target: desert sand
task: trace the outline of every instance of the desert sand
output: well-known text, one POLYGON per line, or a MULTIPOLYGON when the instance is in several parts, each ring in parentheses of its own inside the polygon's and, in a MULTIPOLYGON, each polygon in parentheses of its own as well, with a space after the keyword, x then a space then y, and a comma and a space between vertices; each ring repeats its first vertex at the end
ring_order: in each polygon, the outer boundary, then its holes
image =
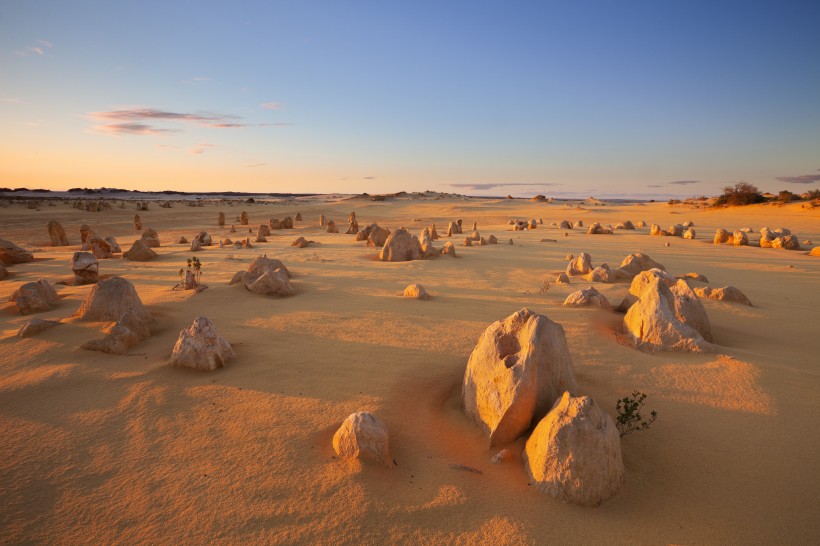
MULTIPOLYGON (((154 262, 100 259, 100 276, 120 275, 130 280, 154 318, 150 337, 122 356, 84 350, 79 345, 100 336, 100 324, 70 320, 93 285, 56 285, 60 300, 50 311, 22 317, 12 303, 3 303, 0 318, 0 542, 78 544, 120 543, 425 544, 817 544, 820 540, 820 324, 820 258, 803 251, 711 244, 716 229, 752 228, 752 245, 761 227, 787 227, 801 239, 820 243, 820 208, 804 209, 798 203, 711 210, 655 203, 536 203, 525 200, 409 197, 381 202, 321 196, 273 204, 221 203, 198 207, 151 208, 140 213, 144 227, 157 230, 162 245, 154 262), (563 503, 530 487, 520 459, 525 437, 508 446, 514 456, 496 465, 486 437, 461 411, 460 386, 469 354, 485 327, 524 307, 545 315, 565 328, 580 390, 614 416, 616 400, 638 389, 648 395, 646 406, 660 415, 650 429, 621 438, 627 480, 619 493, 594 509, 563 503), (593 285, 617 306, 630 283, 591 283, 578 278, 541 289, 566 268, 565 255, 589 252, 593 263, 617 266, 628 253, 646 252, 673 274, 701 273, 713 288, 732 284, 748 296, 754 306, 703 299, 717 347, 716 353, 642 352, 627 344, 617 329, 622 316, 596 309, 561 306, 568 293, 593 285), (448 221, 464 219, 465 234, 435 241, 437 248, 452 239, 458 255, 400 263, 378 262, 378 251, 343 233, 352 210, 362 226, 374 221, 391 230, 404 225, 414 236, 433 222, 444 236, 448 221), (330 442, 349 413, 375 412, 389 428, 393 468, 337 458, 330 442), (171 367, 168 358, 180 332, 198 316, 208 317, 237 354, 224 368, 210 372, 171 367), (251 249, 207 247, 198 253, 208 290, 171 291, 191 250, 176 240, 206 231, 215 239, 254 237, 258 224, 298 213, 305 218, 291 230, 276 230, 251 249), (227 281, 259 255, 281 259, 293 274, 294 297, 261 297, 227 281), (648 227, 601 236, 549 226, 564 219, 605 225, 645 220, 648 227), (665 227, 692 220, 698 239, 648 236, 652 223, 665 227), (23 340, 15 332, 33 316, 65 323, 23 340), (475 221, 482 236, 496 235, 499 245, 465 247, 461 244, 475 221), (421 283, 431 296, 426 301, 401 297, 405 286, 421 283), (514 232, 507 220, 544 218, 538 229, 514 232), (334 220, 342 233, 331 234, 319 226, 320 214, 334 220), (299 235, 319 243, 304 249, 289 246, 299 235), (249 227, 235 220, 243 210, 250 216, 249 227), (226 212, 226 227, 216 227, 219 211, 226 212)), ((69 260, 80 247, 79 225, 88 224, 101 236, 113 235, 125 251, 141 233, 134 230, 135 206, 88 213, 61 202, 32 211, 19 203, 0 210, 0 236, 34 252, 35 262, 6 266, 12 275, 0 283, 2 302, 21 284, 43 278, 53 283, 72 279, 69 260), (51 219, 63 223, 71 246, 51 248, 46 225, 51 219)))

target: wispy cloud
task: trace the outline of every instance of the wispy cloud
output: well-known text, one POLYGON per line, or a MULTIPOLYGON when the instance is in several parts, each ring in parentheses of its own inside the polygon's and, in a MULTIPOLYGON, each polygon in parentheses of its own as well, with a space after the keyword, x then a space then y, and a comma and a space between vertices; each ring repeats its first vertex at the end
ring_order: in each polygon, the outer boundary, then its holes
POLYGON ((16 51, 17 56, 27 56, 35 54, 38 55, 44 55, 46 50, 52 48, 53 44, 46 40, 38 40, 37 45, 31 46, 26 47, 25 49, 16 51))
POLYGON ((281 103, 280 103, 272 101, 270 102, 263 103, 259 106, 263 109, 272 110, 278 110, 282 108, 282 107, 281 103))
POLYGON ((361 178, 364 180, 373 180, 377 177, 373 176, 366 176, 361 178))
POLYGON ((260 162, 262 163, 256 163, 245 165, 245 167, 250 168, 254 168, 264 166, 268 164, 264 162, 260 162))
POLYGON ((120 133, 150 135, 155 135, 178 131, 178 129, 169 129, 155 126, 148 122, 178 122, 196 125, 209 128, 228 129, 256 126, 265 126, 270 124, 250 124, 242 122, 240 116, 208 112, 190 113, 169 111, 151 108, 136 107, 113 110, 93 112, 86 115, 100 124, 93 126, 95 130, 106 133, 120 133))
POLYGON ((650 184, 646 186, 652 188, 661 188, 665 186, 661 184, 650 184))
POLYGON ((557 183, 452 183, 454 184, 447 184, 452 187, 462 188, 472 190, 488 190, 501 187, 532 187, 555 186, 562 185, 557 183))
POLYGON ((789 183, 802 184, 811 184, 820 181, 820 175, 814 174, 809 175, 793 176, 788 176, 776 177, 776 180, 783 182, 789 183))
POLYGON ((15 104, 20 104, 24 101, 18 98, 0 98, 0 102, 4 103, 15 104))
POLYGON ((211 81, 211 78, 202 76, 197 76, 199 77, 194 77, 187 80, 183 80, 181 83, 188 85, 193 85, 205 82, 211 81))
POLYGON ((695 180, 679 180, 677 181, 672 181, 667 184, 672 185, 684 185, 697 184, 701 183, 701 181, 695 180))
POLYGON ((209 148, 215 147, 215 144, 205 143, 200 143, 193 147, 189 150, 191 154, 197 155, 202 154, 209 148))
POLYGON ((115 124, 95 125, 94 129, 100 132, 116 135, 122 134, 145 135, 159 135, 171 133, 177 131, 170 129, 159 128, 143 123, 119 123, 115 124))

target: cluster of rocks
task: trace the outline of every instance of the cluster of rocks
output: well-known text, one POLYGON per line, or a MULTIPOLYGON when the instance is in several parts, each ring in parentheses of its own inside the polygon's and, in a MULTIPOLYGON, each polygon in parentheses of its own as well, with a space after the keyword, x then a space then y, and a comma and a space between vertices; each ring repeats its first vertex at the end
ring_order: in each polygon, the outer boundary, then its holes
POLYGON ((599 223, 595 222, 589 226, 586 233, 589 235, 600 234, 613 234, 614 229, 611 225, 603 226, 599 223))
POLYGON ((543 219, 537 219, 533 218, 528 221, 526 220, 522 220, 512 219, 508 221, 508 225, 513 226, 513 231, 522 231, 536 229, 539 224, 543 224, 543 219))
POLYGON ((88 212, 99 212, 105 210, 110 210, 113 208, 111 202, 106 200, 77 200, 72 203, 72 207, 79 210, 84 210, 88 212))
POLYGON ((584 224, 582 220, 579 220, 574 223, 568 220, 563 220, 558 223, 553 222, 551 225, 560 229, 567 230, 571 230, 575 228, 583 228, 584 224))
POLYGON ((85 349, 117 354, 124 354, 134 345, 150 336, 149 325, 153 318, 143 305, 132 283, 123 277, 115 276, 101 281, 93 287, 76 314, 77 318, 82 321, 106 322, 113 323, 103 331, 107 334, 101 339, 89 341, 81 346, 85 349))
POLYGON ((256 258, 249 267, 247 271, 239 271, 234 275, 229 284, 243 283, 246 289, 257 294, 281 297, 292 296, 295 292, 289 280, 293 275, 279 259, 269 258, 265 255, 256 258))
POLYGON ((465 413, 486 431, 491 448, 515 441, 537 423, 525 446, 522 461, 533 485, 542 491, 563 501, 589 506, 597 505, 618 492, 624 481, 625 471, 622 459, 618 432, 613 419, 588 396, 579 396, 575 373, 563 328, 543 315, 523 309, 503 320, 495 322, 484 331, 470 356, 462 385, 462 400, 465 413))
POLYGON ((683 224, 676 224, 671 226, 665 231, 657 224, 652 224, 649 235, 654 236, 666 236, 681 237, 685 239, 696 239, 696 233, 694 229, 694 223, 690 221, 683 224))
MULTIPOLYGON (((566 277, 579 276, 583 275, 590 282, 610 283, 625 280, 630 280, 640 272, 655 268, 665 270, 664 266, 655 261, 648 255, 641 253, 634 253, 625 257, 618 268, 612 268, 605 263, 593 268, 590 254, 583 252, 576 257, 568 256, 569 260, 565 273, 566 277)), ((568 283, 568 278, 559 277, 558 283, 568 283)))

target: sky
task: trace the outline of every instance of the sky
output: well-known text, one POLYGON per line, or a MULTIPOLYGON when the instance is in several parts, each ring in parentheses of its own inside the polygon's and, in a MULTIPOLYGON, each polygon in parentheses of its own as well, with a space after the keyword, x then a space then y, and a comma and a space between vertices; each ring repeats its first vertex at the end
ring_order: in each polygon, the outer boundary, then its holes
POLYGON ((63 190, 73 187, 111 187, 142 190, 377 193, 432 190, 480 195, 579 197, 655 197, 716 195, 725 186, 743 179, 767 191, 820 189, 820 1, 575 0, 526 2, 480 1, 71 1, 4 0, 0 5, 0 186, 63 190))

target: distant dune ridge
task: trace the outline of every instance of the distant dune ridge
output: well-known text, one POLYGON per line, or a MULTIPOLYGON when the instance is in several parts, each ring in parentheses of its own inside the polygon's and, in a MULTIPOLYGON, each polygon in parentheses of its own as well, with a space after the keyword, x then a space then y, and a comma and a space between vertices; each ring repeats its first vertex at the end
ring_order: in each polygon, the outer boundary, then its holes
POLYGON ((820 289, 820 209, 801 202, 718 208, 701 203, 621 202, 603 199, 481 198, 433 192, 351 195, 82 192, 0 194, 0 474, 0 543, 125 543, 446 544, 817 543, 820 523, 816 515, 818 436, 817 314, 820 289), (615 402, 637 390, 647 394, 646 408, 660 415, 649 430, 616 439, 615 402), (516 362, 536 362, 522 347, 544 347, 560 338, 560 381, 538 383, 533 365, 519 373, 516 362), (552 337, 546 338, 502 322, 515 315, 544 317, 552 337), (479 385, 483 403, 464 413, 465 377, 479 385), (208 290, 173 290, 195 268, 208 290), (46 304, 12 297, 27 284, 46 304), (497 390, 521 395, 491 406, 497 390), (483 362, 470 361, 478 346, 483 362))

